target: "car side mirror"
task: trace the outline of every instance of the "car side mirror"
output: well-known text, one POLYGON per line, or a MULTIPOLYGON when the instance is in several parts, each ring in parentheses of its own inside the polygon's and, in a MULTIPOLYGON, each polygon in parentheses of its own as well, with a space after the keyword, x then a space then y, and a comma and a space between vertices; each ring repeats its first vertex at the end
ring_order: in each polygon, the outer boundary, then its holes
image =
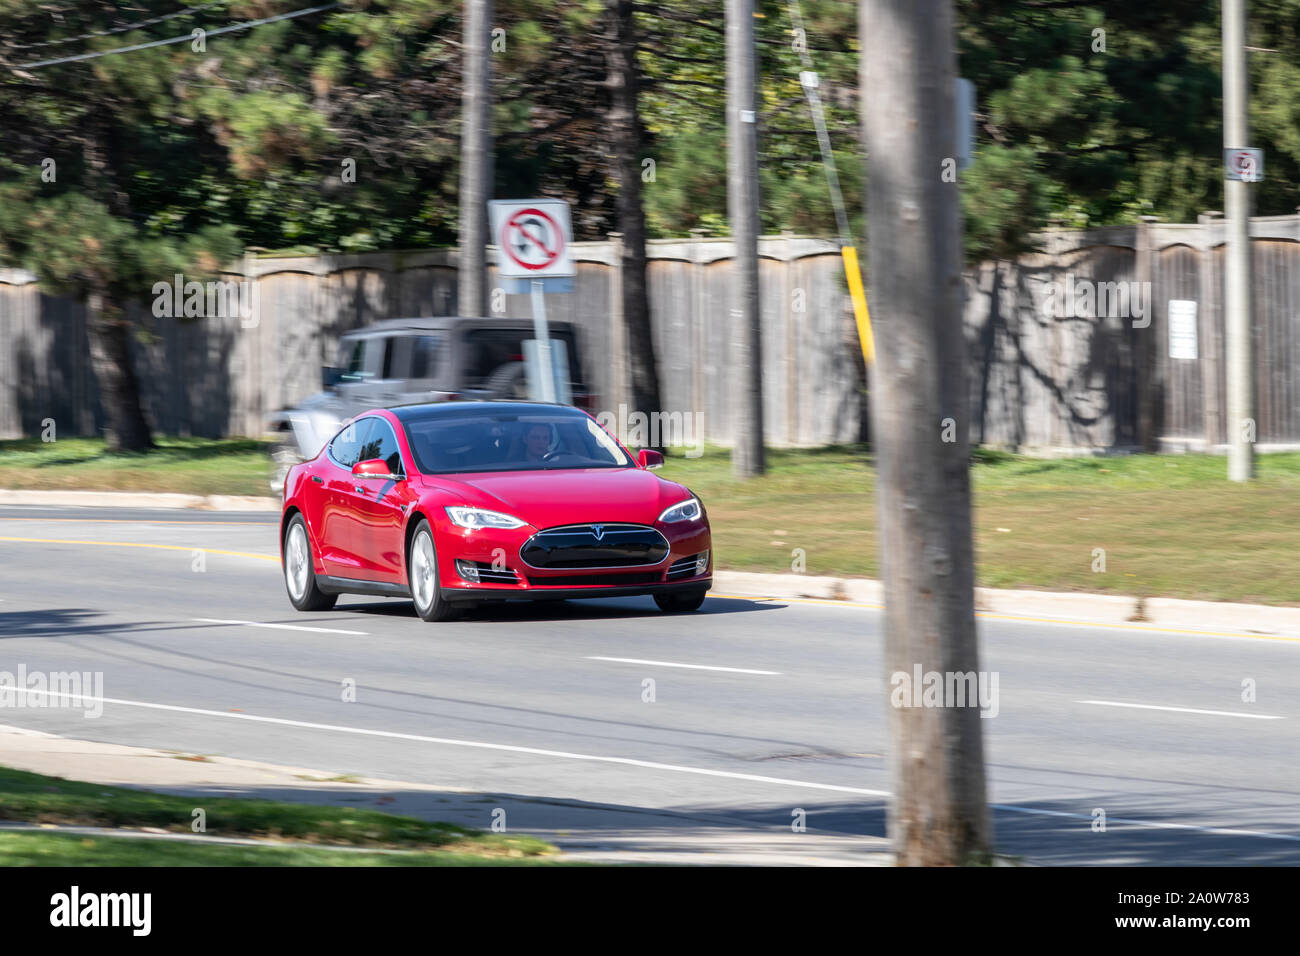
POLYGON ((352 476, 360 478, 376 478, 390 480, 400 480, 402 476, 392 474, 386 461, 382 459, 369 459, 355 463, 352 467, 352 476))
POLYGON ((331 389, 338 385, 342 377, 342 370, 338 368, 326 366, 322 368, 322 384, 324 389, 331 389))
POLYGON ((663 454, 657 451, 648 449, 641 449, 638 454, 638 463, 643 469, 650 470, 656 470, 663 467, 664 462, 664 458, 663 454))

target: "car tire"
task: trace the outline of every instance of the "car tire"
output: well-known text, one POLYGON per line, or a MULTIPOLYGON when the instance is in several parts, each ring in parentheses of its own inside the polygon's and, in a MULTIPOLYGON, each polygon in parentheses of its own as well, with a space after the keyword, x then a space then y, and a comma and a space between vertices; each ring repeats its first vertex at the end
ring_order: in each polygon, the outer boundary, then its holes
POLYGON ((675 592, 654 594, 654 599, 660 610, 669 613, 686 613, 698 610, 703 603, 707 592, 702 590, 675 592))
POLYGON ((451 620, 457 616, 460 611, 442 596, 438 578, 438 561, 431 528, 427 520, 421 519, 412 537, 407 558, 408 584, 417 614, 426 622, 439 622, 451 620))
POLYGON ((304 517, 299 513, 293 516, 288 523, 282 543, 282 565, 287 593, 293 606, 300 611, 322 611, 332 609, 337 601, 337 595, 322 592, 317 583, 311 546, 311 540, 304 517))

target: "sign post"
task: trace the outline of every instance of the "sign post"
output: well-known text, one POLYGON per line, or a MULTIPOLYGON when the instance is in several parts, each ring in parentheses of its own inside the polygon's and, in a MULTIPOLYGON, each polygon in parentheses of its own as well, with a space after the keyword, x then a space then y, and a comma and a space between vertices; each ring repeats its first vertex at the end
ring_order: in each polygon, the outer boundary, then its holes
POLYGON ((538 345, 538 359, 540 378, 540 401, 555 402, 555 386, 545 303, 543 280, 535 279, 530 281, 535 334, 538 345))
POLYGON ((551 199, 495 200, 488 203, 492 234, 500 253, 498 260, 498 273, 508 294, 530 294, 536 341, 537 368, 532 380, 537 383, 535 399, 554 403, 558 395, 546 313, 545 293, 572 293, 575 269, 570 250, 572 232, 569 208, 565 201, 551 199))
POLYGON ((1224 209, 1226 246, 1224 280, 1225 372, 1229 481, 1247 481, 1255 476, 1255 427, 1254 312, 1249 225, 1252 203, 1251 184, 1261 181, 1263 170, 1263 152, 1249 146, 1248 100, 1249 78, 1245 45, 1247 41, 1246 0, 1222 0, 1223 143, 1225 151, 1224 209))

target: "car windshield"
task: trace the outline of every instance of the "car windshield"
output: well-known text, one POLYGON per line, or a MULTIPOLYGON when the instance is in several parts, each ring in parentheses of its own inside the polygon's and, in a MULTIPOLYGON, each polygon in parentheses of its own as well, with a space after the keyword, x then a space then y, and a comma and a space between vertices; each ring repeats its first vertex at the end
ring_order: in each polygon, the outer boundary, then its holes
POLYGON ((448 474, 476 472, 632 467, 632 463, 617 443, 592 418, 576 410, 552 407, 522 410, 468 409, 463 412, 449 412, 445 407, 426 416, 404 416, 403 423, 417 467, 424 474, 448 474))

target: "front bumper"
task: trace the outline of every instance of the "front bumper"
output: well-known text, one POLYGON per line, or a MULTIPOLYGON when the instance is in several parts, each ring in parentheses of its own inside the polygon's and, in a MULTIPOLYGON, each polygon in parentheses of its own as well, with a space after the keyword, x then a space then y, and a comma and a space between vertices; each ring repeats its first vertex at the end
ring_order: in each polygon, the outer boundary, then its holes
POLYGON ((508 530, 479 529, 468 531, 444 524, 439 545, 439 580, 442 597, 451 602, 566 599, 634 596, 709 589, 712 585, 713 556, 710 529, 703 521, 686 527, 658 526, 658 530, 668 542, 669 551, 662 561, 649 565, 602 568, 540 568, 528 565, 521 557, 520 548, 538 530, 532 527, 508 530), (708 562, 700 573, 683 578, 673 565, 708 551, 708 562), (464 563, 476 564, 483 576, 478 580, 462 575, 459 565, 464 563))
POLYGON ((703 577, 683 581, 638 585, 621 585, 590 587, 501 587, 497 586, 444 588, 440 596, 451 603, 472 603, 513 600, 560 600, 629 597, 690 591, 711 590, 712 580, 710 574, 703 577))

